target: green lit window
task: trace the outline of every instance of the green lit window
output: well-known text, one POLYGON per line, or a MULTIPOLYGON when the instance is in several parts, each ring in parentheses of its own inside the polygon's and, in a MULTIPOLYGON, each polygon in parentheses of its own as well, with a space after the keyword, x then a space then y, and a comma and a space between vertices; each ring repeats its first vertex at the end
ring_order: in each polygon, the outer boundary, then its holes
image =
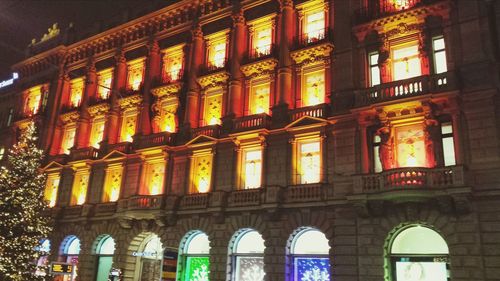
POLYGON ((210 247, 210 243, 208 237, 205 233, 201 232, 195 232, 188 237, 186 244, 184 247, 183 256, 184 266, 183 271, 179 273, 183 281, 209 281, 210 268, 209 255, 210 247))

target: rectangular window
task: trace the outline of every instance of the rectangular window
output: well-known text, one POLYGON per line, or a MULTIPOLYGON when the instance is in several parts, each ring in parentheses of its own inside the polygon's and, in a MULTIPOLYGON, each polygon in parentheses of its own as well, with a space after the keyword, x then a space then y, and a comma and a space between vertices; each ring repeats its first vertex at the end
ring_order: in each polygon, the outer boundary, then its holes
POLYGON ((49 207, 54 207, 56 203, 59 184, 60 182, 60 176, 57 174, 51 174, 49 175, 48 175, 45 189, 44 194, 44 200, 48 202, 49 207))
POLYGON ((439 74, 442 73, 447 72, 447 64, 445 48, 445 42, 443 37, 438 37, 433 39, 434 64, 435 74, 439 74))
POLYGON ((374 135, 373 137, 373 141, 372 145, 373 149, 373 171, 376 173, 382 172, 382 166, 380 158, 380 153, 379 151, 380 147, 381 139, 379 135, 374 135))
POLYGON ((411 125, 407 126, 397 127, 395 135, 396 137, 396 145, 397 161, 398 167, 427 167, 424 133, 422 124, 418 124, 416 125, 411 125))
POLYGON ((321 168, 321 149, 320 140, 316 141, 301 142, 299 145, 299 170, 300 184, 316 183, 320 182, 321 168))
POLYGON ((82 205, 85 203, 86 199, 87 192, 89 180, 89 171, 85 170, 86 171, 77 171, 75 175, 74 180, 70 203, 70 205, 74 206, 75 205, 82 205))
POLYGON ((100 143, 103 139, 104 133, 105 124, 105 120, 103 116, 99 118, 95 118, 92 123, 92 126, 90 140, 90 146, 94 147, 95 148, 100 148, 100 143))
POLYGON ((71 80, 70 85, 70 98, 69 105, 72 107, 76 107, 80 106, 83 95, 84 87, 84 79, 82 78, 79 78, 71 80))
POLYGON ((416 44, 414 45, 399 47, 392 49, 393 71, 393 79, 394 81, 412 78, 416 77, 421 75, 421 65, 419 55, 418 45, 416 44))
POLYGON ((115 164, 107 167, 106 170, 105 181, 103 193, 102 202, 116 202, 119 198, 120 191, 122 178, 123 168, 122 164, 115 164))
POLYGON ((454 142, 453 135, 453 130, 452 123, 450 122, 446 122, 441 124, 441 128, 442 142, 443 151, 444 165, 447 166, 451 166, 456 165, 455 152, 454 142))
POLYGON ((189 192, 190 194, 201 193, 205 193, 210 191, 211 185, 212 163, 212 154, 205 154, 203 155, 194 156, 191 163, 191 168, 192 172, 190 188, 189 192))
POLYGON ((68 154, 70 153, 70 149, 74 146, 75 136, 76 130, 76 126, 74 123, 73 125, 69 125, 65 127, 64 132, 60 153, 63 154, 68 154))
POLYGON ((145 60, 144 58, 140 58, 132 61, 128 63, 128 70, 127 83, 128 89, 134 91, 138 91, 140 88, 143 82, 145 66, 145 60))
POLYGON ((304 34, 307 39, 307 43, 308 43, 323 39, 325 38, 325 13, 324 8, 320 8, 322 9, 318 9, 306 11, 305 15, 304 30, 304 34))
POLYGON ((163 106, 160 121, 160 128, 162 131, 169 132, 176 132, 177 126, 177 120, 176 115, 178 104, 177 106, 177 101, 173 101, 176 103, 167 103, 167 104, 163 106))
POLYGON ((244 176, 243 174, 244 184, 244 189, 250 189, 257 188, 261 187, 262 169, 262 149, 258 148, 259 149, 245 150, 244 152, 243 159, 244 163, 243 168, 244 176))
POLYGON ((219 68, 224 67, 226 59, 227 37, 226 32, 220 32, 206 37, 207 43, 207 63, 209 67, 215 68, 219 68))
POLYGON ((40 108, 40 104, 42 91, 42 86, 36 86, 29 89, 26 94, 26 97, 24 110, 25 114, 32 115, 37 114, 40 108))
POLYGON ((370 81, 370 86, 372 87, 380 84, 380 69, 378 64, 378 60, 379 56, 378 52, 374 52, 369 54, 369 61, 370 81))
POLYGON ((269 109, 270 105, 269 106, 270 92, 270 83, 258 83, 252 84, 250 96, 250 102, 249 104, 250 114, 269 113, 269 109))
POLYGON ((308 72, 304 73, 303 78, 304 87, 303 85, 302 106, 313 106, 319 104, 324 103, 325 99, 325 73, 324 69, 312 72, 308 72))
POLYGON ((98 86, 97 90, 98 94, 98 98, 102 100, 105 100, 109 98, 111 91, 113 76, 113 69, 111 68, 109 69, 103 70, 98 73, 98 86))
POLYGON ((121 128, 120 139, 121 142, 132 142, 133 140, 133 136, 134 136, 136 132, 137 114, 135 110, 131 111, 129 111, 124 113, 123 115, 121 128))
POLYGON ((181 46, 176 46, 165 50, 163 58, 163 79, 164 83, 168 83, 176 81, 180 79, 182 75, 184 56, 183 49, 184 45, 179 45, 181 46))
POLYGON ((213 125, 220 124, 222 115, 222 90, 216 90, 214 91, 208 91, 206 95, 204 107, 204 125, 213 125))
POLYGON ((144 164, 143 184, 141 186, 140 195, 157 195, 163 193, 164 180, 166 161, 162 158, 157 159, 148 159, 144 164))

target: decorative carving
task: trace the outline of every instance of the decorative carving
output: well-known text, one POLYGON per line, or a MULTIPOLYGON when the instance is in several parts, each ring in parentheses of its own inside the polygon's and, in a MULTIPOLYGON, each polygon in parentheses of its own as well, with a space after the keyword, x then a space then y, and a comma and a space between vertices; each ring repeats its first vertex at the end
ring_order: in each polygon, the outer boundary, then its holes
POLYGON ((273 73, 277 64, 278 63, 276 59, 271 58, 265 60, 259 61, 242 66, 241 69, 245 76, 250 79, 256 77, 266 75, 273 73))
POLYGON ((231 16, 231 17, 233 21, 233 25, 244 25, 245 23, 245 18, 243 12, 243 10, 239 10, 239 11, 231 16))
POLYGON ((88 107, 88 111, 91 117, 93 117, 106 114, 108 111, 110 107, 111 106, 107 103, 102 103, 88 107))
POLYGON ((130 96, 120 99, 119 102, 120 108, 123 110, 127 109, 136 108, 142 103, 142 96, 138 94, 130 96))
POLYGON ((379 148, 379 153, 382 166, 383 170, 388 170, 393 168, 393 153, 394 155, 393 149, 394 139, 393 141, 392 131, 390 125, 386 125, 378 130, 377 133, 380 137, 381 140, 379 148))
POLYGON ((125 229, 131 229, 133 225, 134 219, 130 217, 124 216, 122 216, 117 219, 120 226, 121 227, 125 229))
POLYGON ((196 38, 203 38, 203 32, 200 24, 196 24, 191 30, 191 34, 194 40, 195 37, 196 38))
POLYGON ((224 71, 211 74, 198 78, 198 82, 201 86, 203 88, 210 88, 220 86, 224 86, 229 78, 229 74, 227 72, 224 71))
POLYGON ((279 0, 280 5, 280 9, 282 10, 286 8, 293 8, 293 0, 279 0))
POLYGON ((436 156, 441 154, 437 151, 440 146, 438 145, 441 138, 439 123, 437 120, 430 118, 425 118, 425 138, 426 154, 427 160, 429 167, 436 167, 438 163, 436 156))
POLYGON ((121 48, 119 48, 116 53, 114 57, 115 59, 116 64, 122 63, 126 63, 126 59, 124 50, 121 48))
POLYGON ((307 64, 312 63, 318 61, 323 61, 329 58, 330 54, 334 47, 331 43, 327 42, 322 44, 313 46, 303 49, 297 50, 291 53, 292 59, 298 64, 307 64))
POLYGON ((70 112, 63 114, 60 115, 60 119, 64 125, 65 124, 76 122, 79 118, 80 114, 79 111, 74 111, 70 112))
POLYGON ((151 90, 153 96, 157 97, 158 98, 162 98, 177 97, 182 87, 182 83, 178 82, 177 83, 173 83, 159 87, 155 88, 151 90))

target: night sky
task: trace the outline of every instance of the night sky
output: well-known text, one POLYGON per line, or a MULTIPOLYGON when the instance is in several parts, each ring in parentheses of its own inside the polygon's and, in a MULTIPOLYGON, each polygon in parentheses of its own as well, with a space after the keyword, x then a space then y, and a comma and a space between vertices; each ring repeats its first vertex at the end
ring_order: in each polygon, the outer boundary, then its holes
POLYGON ((61 30, 65 29, 72 21, 78 37, 87 37, 99 32, 168 5, 177 1, 159 0, 89 0, 85 1, 71 0, 0 0, 0 81, 10 77, 10 66, 24 59, 24 52, 33 37, 39 40, 51 25, 57 22, 61 30))

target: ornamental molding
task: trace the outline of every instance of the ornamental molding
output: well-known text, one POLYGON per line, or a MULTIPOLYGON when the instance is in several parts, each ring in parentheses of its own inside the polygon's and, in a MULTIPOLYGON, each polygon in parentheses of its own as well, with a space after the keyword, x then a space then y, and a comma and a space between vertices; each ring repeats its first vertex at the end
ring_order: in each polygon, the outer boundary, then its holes
POLYGON ((110 107, 108 103, 102 103, 100 104, 99 104, 88 107, 88 111, 91 117, 93 118, 97 116, 106 114, 108 111, 110 107))
POLYGON ((136 95, 129 96, 121 99, 119 101, 120 108, 123 110, 134 108, 137 108, 142 102, 142 96, 138 94, 134 94, 136 95))
POLYGON ((277 59, 272 58, 244 65, 241 68, 241 70, 247 78, 253 78, 266 75, 271 74, 273 73, 278 63, 277 59))
POLYGON ((385 42, 389 39, 407 34, 420 32, 425 28, 425 24, 424 23, 420 23, 408 24, 401 22, 403 23, 399 23, 396 27, 389 30, 384 33, 381 34, 381 36, 385 42))
POLYGON ((162 86, 155 88, 151 90, 152 95, 158 98, 162 98, 177 97, 182 87, 182 83, 180 82, 175 82, 177 83, 172 83, 162 86))
POLYGON ((229 77, 228 73, 224 71, 220 72, 219 72, 211 74, 198 78, 198 82, 201 86, 203 89, 216 87, 225 85, 229 77))
POLYGON ((72 123, 76 122, 79 118, 80 114, 78 111, 74 111, 70 112, 63 114, 60 115, 60 118, 64 125, 65 124, 72 123))
POLYGON ((328 61, 331 53, 334 48, 333 44, 327 42, 322 44, 313 46, 307 48, 294 51, 291 53, 291 57, 296 63, 301 65, 313 63, 319 61, 328 61))

